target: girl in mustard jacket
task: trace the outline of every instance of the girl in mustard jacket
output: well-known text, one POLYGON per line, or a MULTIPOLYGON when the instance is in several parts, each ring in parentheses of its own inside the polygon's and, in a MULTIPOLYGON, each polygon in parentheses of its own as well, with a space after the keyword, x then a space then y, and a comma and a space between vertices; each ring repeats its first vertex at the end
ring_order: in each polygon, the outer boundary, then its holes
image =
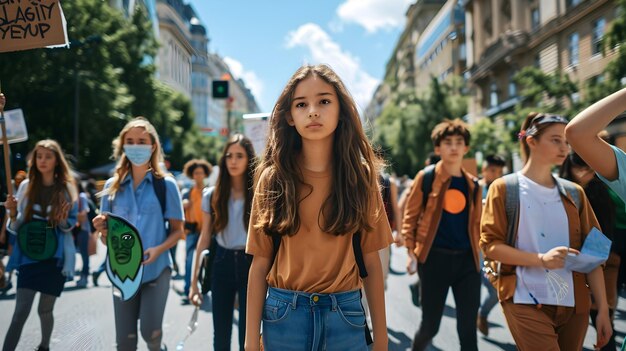
POLYGON ((601 266, 586 274, 574 272, 565 268, 566 256, 577 254, 590 230, 599 226, 583 190, 579 186, 554 177, 551 172, 553 166, 561 166, 569 151, 564 132, 567 121, 564 117, 554 115, 531 113, 527 117, 519 134, 522 154, 526 162, 524 168, 514 175, 519 183, 519 219, 512 245, 506 244, 508 221, 505 208, 506 184, 503 178, 496 180, 490 187, 482 217, 480 246, 487 259, 501 262, 497 277, 492 277, 511 333, 519 350, 582 350, 589 318, 590 296, 586 283, 590 286, 598 307, 596 347, 603 347, 612 333, 601 266), (578 194, 572 195, 565 188, 574 189, 578 194), (581 199, 579 206, 573 199, 574 195, 581 199))

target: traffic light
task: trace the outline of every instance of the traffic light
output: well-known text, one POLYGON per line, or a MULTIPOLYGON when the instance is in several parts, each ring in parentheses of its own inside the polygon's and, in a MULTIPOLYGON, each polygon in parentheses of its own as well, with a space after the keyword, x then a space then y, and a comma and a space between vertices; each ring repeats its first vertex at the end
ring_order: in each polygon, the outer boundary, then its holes
POLYGON ((212 85, 212 97, 218 99, 225 99, 229 97, 229 81, 227 80, 213 80, 212 85))

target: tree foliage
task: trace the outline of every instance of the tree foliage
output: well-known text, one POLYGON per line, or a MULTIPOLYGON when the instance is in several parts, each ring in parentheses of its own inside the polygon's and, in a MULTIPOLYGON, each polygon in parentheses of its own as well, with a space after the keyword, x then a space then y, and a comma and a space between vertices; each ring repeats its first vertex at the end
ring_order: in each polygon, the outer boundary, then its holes
POLYGON ((461 95, 461 81, 457 79, 442 83, 437 78, 432 78, 427 91, 419 96, 414 90, 408 90, 399 92, 395 99, 384 108, 382 113, 375 123, 374 143, 384 150, 393 171, 400 175, 413 175, 422 168, 429 152, 433 150, 430 134, 435 125, 446 119, 450 119, 460 117, 466 114, 467 106, 467 99, 461 95))
POLYGON ((485 156, 495 154, 506 156, 515 148, 515 143, 511 134, 504 128, 488 118, 480 119, 470 127, 471 136, 470 149, 469 154, 474 155, 478 152, 482 153, 485 156))

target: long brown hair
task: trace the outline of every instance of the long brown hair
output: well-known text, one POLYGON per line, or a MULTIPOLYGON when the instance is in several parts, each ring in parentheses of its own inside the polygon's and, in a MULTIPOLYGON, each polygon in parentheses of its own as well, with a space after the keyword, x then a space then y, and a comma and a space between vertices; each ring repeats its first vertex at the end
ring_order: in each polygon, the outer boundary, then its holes
MULTIPOLYGON (((54 170, 54 188, 52 197, 50 202, 51 208, 51 212, 48 216, 52 224, 56 225, 53 219, 58 218, 62 209, 60 205, 63 200, 75 201, 77 197, 74 180, 71 174, 71 170, 59 144, 54 140, 47 139, 37 142, 28 161, 29 170, 28 175, 29 181, 27 185, 26 194, 28 201, 25 210, 25 220, 30 221, 33 216, 33 206, 38 200, 38 194, 42 191, 43 185, 43 175, 38 169, 36 165, 37 154, 40 149, 45 149, 53 152, 56 159, 56 164, 54 170)), ((39 204, 44 212, 46 204, 39 204)))
POLYGON ((255 205, 258 210, 258 221, 254 227, 261 229, 268 235, 294 235, 299 229, 301 221, 298 214, 298 184, 311 187, 305 183, 296 158, 302 147, 302 140, 295 128, 289 125, 288 121, 296 87, 303 80, 314 75, 334 87, 340 104, 339 121, 333 136, 333 155, 332 182, 330 194, 323 204, 321 210, 325 221, 319 225, 324 232, 340 235, 351 233, 361 230, 371 231, 370 215, 377 209, 372 208, 373 197, 378 196, 377 173, 382 164, 381 160, 375 156, 362 127, 356 104, 339 77, 329 66, 323 65, 306 65, 299 68, 290 79, 279 97, 271 115, 268 140, 263 159, 256 172, 257 188, 255 195, 255 205))
POLYGON ((150 159, 150 169, 154 176, 162 179, 165 175, 159 164, 163 159, 159 137, 153 125, 148 120, 143 117, 136 117, 127 123, 123 128, 117 138, 112 141, 113 153, 111 158, 118 161, 116 166, 112 184, 104 194, 110 196, 112 200, 119 189, 121 183, 131 170, 131 165, 130 161, 126 156, 123 149, 125 134, 131 129, 137 127, 145 129, 150 136, 152 143, 155 147, 150 159))
POLYGON ((244 228, 247 230, 250 218, 250 214, 253 195, 253 187, 255 156, 255 152, 251 140, 241 134, 236 134, 230 137, 224 148, 219 163, 219 174, 213 194, 211 205, 213 207, 215 215, 212 232, 218 233, 224 230, 228 223, 228 202, 230 198, 231 188, 232 184, 230 175, 227 169, 226 160, 226 155, 230 146, 237 144, 243 147, 246 153, 248 160, 247 166, 244 175, 244 199, 245 199, 243 220, 244 228))

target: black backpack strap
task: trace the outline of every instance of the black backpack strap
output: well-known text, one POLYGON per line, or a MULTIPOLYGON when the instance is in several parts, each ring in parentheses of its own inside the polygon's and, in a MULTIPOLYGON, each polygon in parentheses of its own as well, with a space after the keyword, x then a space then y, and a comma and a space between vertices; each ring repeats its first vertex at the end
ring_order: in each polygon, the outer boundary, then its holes
POLYGON ((390 190, 391 185, 390 180, 387 176, 379 175, 379 180, 382 192, 381 194, 382 196, 383 202, 390 203, 391 201, 391 188, 390 190))
MULTIPOLYGON (((373 344, 373 340, 369 326, 366 319, 366 321, 364 329, 366 344, 369 345, 373 344)), ((359 291, 360 295, 360 299, 361 307, 365 310, 363 306, 363 289, 360 289, 359 291)))
POLYGON ((432 185, 434 180, 435 174, 435 165, 428 165, 424 170, 422 185, 421 189, 423 194, 422 203, 422 208, 425 207, 430 193, 432 189, 432 185))
POLYGON ((279 249, 282 241, 282 236, 280 235, 272 235, 273 249, 272 266, 274 262, 279 249))
POLYGON ((162 213, 164 216, 166 209, 166 188, 165 179, 163 178, 159 178, 153 175, 153 180, 152 182, 155 193, 158 199, 159 203, 161 207, 162 213))
POLYGON ((361 246, 361 232, 356 232, 352 237, 352 245, 355 258, 359 270, 359 274, 362 279, 366 278, 369 275, 365 266, 364 258, 361 246))

